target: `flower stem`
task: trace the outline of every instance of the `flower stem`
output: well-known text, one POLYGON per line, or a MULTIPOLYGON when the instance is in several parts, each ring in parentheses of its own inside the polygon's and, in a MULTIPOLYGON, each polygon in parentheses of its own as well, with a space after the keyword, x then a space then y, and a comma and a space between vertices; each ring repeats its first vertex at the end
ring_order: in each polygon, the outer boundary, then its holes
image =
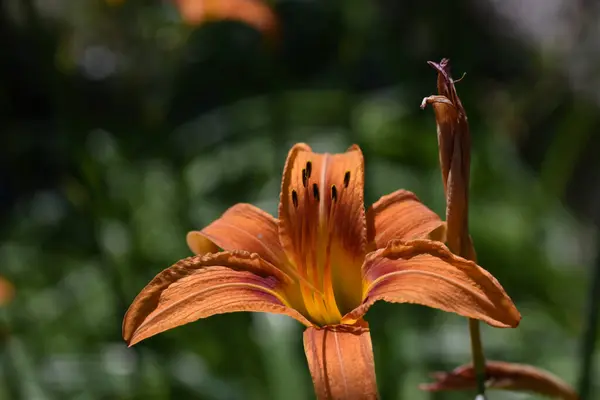
POLYGON ((480 326, 479 321, 474 319, 469 319, 469 327, 473 364, 476 375, 477 387, 477 391, 480 395, 477 399, 486 400, 485 393, 485 357, 483 351, 481 339, 480 326))

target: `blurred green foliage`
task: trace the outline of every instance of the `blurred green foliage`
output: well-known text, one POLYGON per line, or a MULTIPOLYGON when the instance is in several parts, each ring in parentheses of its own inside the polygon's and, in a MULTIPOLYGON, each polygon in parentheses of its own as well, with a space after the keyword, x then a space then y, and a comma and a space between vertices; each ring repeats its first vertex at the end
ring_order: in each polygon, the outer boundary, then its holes
MULTIPOLYGON (((16 285, 16 300, 0 310, 0 399, 305 399, 314 398, 302 348, 301 328, 295 321, 268 315, 235 314, 218 316, 161 334, 128 350, 119 333, 123 314, 138 291, 158 272, 188 254, 185 232, 205 226, 236 202, 250 202, 276 215, 282 167, 288 147, 301 140, 317 150, 338 152, 357 142, 366 154, 366 205, 399 187, 413 191, 429 206, 443 215, 444 204, 433 112, 419 110, 420 99, 434 92, 436 74, 424 62, 450 56, 455 76, 468 72, 457 88, 470 117, 473 139, 471 229, 481 264, 498 278, 524 315, 520 328, 512 330, 482 329, 488 358, 535 364, 575 384, 587 278, 597 256, 598 190, 597 104, 569 87, 564 70, 551 62, 553 56, 508 28, 478 2, 433 0, 428 2, 279 0, 270 2, 282 26, 280 46, 274 49, 264 43, 259 32, 236 21, 214 22, 198 27, 185 26, 172 2, 132 0, 113 6, 100 1, 12 1, 6 1, 0 14, 4 58, 0 64, 1 145, 0 201, 1 205, 0 273, 16 285)), ((427 394, 416 389, 432 371, 452 368, 470 360, 467 324, 462 318, 417 306, 376 305, 369 314, 380 390, 383 399, 472 399, 472 393, 427 394)), ((510 393, 490 393, 490 400, 534 398, 510 393)))

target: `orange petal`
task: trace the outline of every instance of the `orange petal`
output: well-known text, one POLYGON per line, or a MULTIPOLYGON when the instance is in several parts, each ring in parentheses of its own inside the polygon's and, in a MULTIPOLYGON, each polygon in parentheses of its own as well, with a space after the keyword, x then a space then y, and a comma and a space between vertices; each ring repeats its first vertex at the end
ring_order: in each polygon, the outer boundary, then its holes
POLYGON ((263 1, 255 0, 175 0, 184 21, 193 25, 198 25, 205 22, 213 20, 234 20, 246 23, 261 32, 273 37, 277 32, 278 22, 276 17, 272 10, 263 1))
POLYGON ((365 327, 340 325, 336 326, 329 326, 322 329, 310 327, 304 331, 304 347, 316 394, 318 400, 335 399, 377 399, 378 395, 371 339, 369 330, 364 322, 365 327))
MULTIPOLYGON (((529 365, 511 363, 496 361, 486 361, 487 388, 531 392, 550 397, 568 400, 575 400, 579 398, 575 391, 565 382, 551 373, 529 365)), ((476 389, 476 376, 472 365, 463 365, 450 372, 440 372, 433 374, 436 382, 420 385, 421 389, 429 391, 458 390, 476 389)))
POLYGON ((186 258, 160 273, 145 287, 135 299, 125 315, 123 323, 123 338, 131 345, 156 334, 178 326, 217 314, 241 311, 269 312, 289 315, 310 327, 311 323, 297 311, 289 306, 286 294, 286 287, 291 281, 289 277, 256 255, 245 252, 223 252, 221 253, 186 258))
POLYGON ((4 278, 0 277, 0 306, 7 304, 11 301, 14 296, 14 288, 12 284, 4 278))
POLYGON ((311 283, 312 287, 303 284, 303 293, 308 311, 319 324, 339 323, 342 313, 350 310, 360 304, 361 286, 360 267, 364 258, 366 243, 366 227, 364 205, 364 166, 362 153, 357 146, 353 146, 344 154, 314 154, 306 144, 298 144, 291 149, 284 169, 279 211, 279 235, 282 246, 304 280, 311 283), (315 289, 323 295, 314 296, 315 289))
POLYGON ((394 303, 415 303, 455 313, 467 317, 481 320, 495 327, 516 327, 522 318, 511 300, 502 287, 494 277, 475 263, 454 255, 442 243, 426 240, 415 240, 410 242, 393 241, 385 248, 369 254, 363 266, 363 277, 366 284, 364 301, 362 305, 344 317, 343 322, 350 322, 361 317, 374 302, 383 300, 394 303))
POLYGON ((438 215, 422 204, 416 195, 406 190, 399 190, 382 197, 370 207, 366 214, 367 224, 367 235, 369 243, 373 243, 375 249, 384 248, 389 241, 397 239, 406 240, 428 238, 441 241, 445 241, 445 224, 438 215))
POLYGON ((242 250, 258 254, 266 261, 279 266, 287 263, 287 259, 279 241, 277 220, 266 212, 250 204, 236 204, 225 212, 222 216, 200 231, 193 231, 188 233, 187 238, 188 245, 193 252, 200 255, 217 251, 219 247, 227 251, 242 250))

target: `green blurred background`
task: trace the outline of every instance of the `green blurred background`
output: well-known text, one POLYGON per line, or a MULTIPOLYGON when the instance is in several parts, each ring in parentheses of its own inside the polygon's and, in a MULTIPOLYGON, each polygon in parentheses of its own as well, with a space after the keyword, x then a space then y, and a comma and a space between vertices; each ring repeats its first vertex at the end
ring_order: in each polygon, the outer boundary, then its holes
MULTIPOLYGON (((419 110, 422 97, 435 93, 436 73, 425 62, 450 57, 455 78, 468 74, 456 87, 469 115, 473 139, 471 228, 480 263, 499 279, 524 316, 518 330, 482 329, 488 358, 536 364, 576 385, 583 354, 582 340, 588 318, 590 276, 599 263, 600 183, 600 103, 599 9, 593 1, 526 1, 273 0, 269 3, 280 26, 274 42, 239 20, 191 24, 171 1, 3 0, 0 15, 0 273, 16 287, 14 300, 0 309, 0 399, 280 399, 299 400, 315 398, 302 347, 301 325, 290 319, 263 314, 233 314, 217 316, 164 333, 128 349, 120 336, 122 316, 135 295, 157 272, 190 254, 185 242, 185 232, 205 226, 236 202, 250 202, 276 214, 282 168, 288 148, 297 141, 309 142, 316 150, 338 152, 357 142, 366 154, 366 203, 401 187, 413 191, 436 212, 443 213, 444 205, 433 110, 419 110)), ((470 360, 467 323, 460 317, 417 306, 377 304, 369 314, 381 399, 473 399, 473 393, 422 393, 416 388, 433 371, 453 368, 470 360)), ((489 400, 535 398, 524 394, 491 392, 489 400)), ((589 399, 600 397, 599 378, 591 377, 595 388, 589 399)))

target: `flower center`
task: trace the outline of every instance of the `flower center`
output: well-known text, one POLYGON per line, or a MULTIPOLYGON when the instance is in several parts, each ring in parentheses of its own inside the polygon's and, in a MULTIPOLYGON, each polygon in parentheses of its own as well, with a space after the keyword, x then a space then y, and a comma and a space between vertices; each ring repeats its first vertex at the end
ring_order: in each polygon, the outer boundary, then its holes
POLYGON ((361 269, 366 249, 366 223, 364 207, 364 171, 362 154, 357 146, 353 146, 344 154, 313 153, 307 145, 298 145, 290 152, 283 176, 280 208, 279 231, 280 241, 293 267, 293 274, 297 279, 299 286, 293 296, 295 307, 316 325, 339 324, 344 315, 359 305, 362 299, 362 284, 361 269))
MULTIPOLYGON (((341 237, 353 233, 339 231, 344 228, 339 223, 339 205, 349 193, 345 191, 351 181, 351 172, 347 171, 337 179, 338 183, 323 184, 332 181, 325 176, 312 177, 312 161, 307 161, 301 176, 302 187, 291 190, 291 201, 294 208, 302 216, 296 222, 300 225, 295 228, 299 234, 298 250, 294 260, 300 279, 300 291, 308 318, 319 325, 338 324, 345 313, 357 306, 360 301, 361 286, 354 284, 349 289, 344 276, 340 276, 339 271, 346 271, 348 275, 355 275, 360 269, 360 265, 344 248, 341 237)), ((324 157, 320 170, 324 175, 327 170, 328 157, 324 157)))

